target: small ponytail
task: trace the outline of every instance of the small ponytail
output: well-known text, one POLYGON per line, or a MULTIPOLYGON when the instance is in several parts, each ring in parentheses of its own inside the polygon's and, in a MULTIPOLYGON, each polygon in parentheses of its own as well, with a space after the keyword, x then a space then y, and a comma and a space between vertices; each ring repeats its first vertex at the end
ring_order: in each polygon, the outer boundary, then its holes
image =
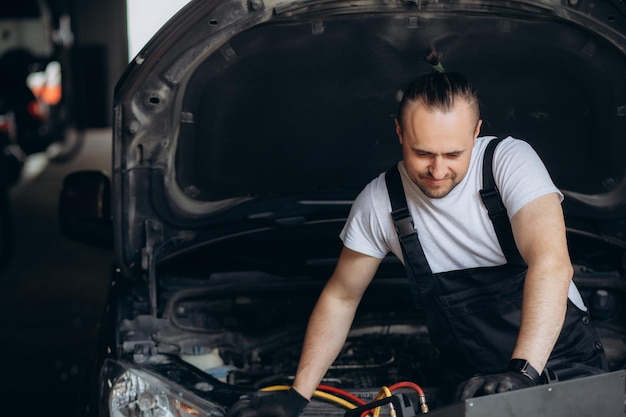
POLYGON ((442 62, 443 57, 443 53, 437 50, 433 44, 424 52, 424 58, 432 67, 435 72, 441 73, 445 72, 442 62))
POLYGON ((477 120, 480 118, 480 112, 478 100, 475 91, 467 79, 458 73, 452 72, 445 72, 442 62, 443 53, 437 50, 433 45, 424 51, 424 58, 432 67, 433 71, 419 76, 412 81, 404 91, 401 101, 400 101, 396 117, 402 126, 405 111, 407 106, 411 103, 417 101, 423 103, 427 107, 431 109, 439 109, 447 112, 451 110, 456 98, 465 100, 473 106, 475 111, 477 120))

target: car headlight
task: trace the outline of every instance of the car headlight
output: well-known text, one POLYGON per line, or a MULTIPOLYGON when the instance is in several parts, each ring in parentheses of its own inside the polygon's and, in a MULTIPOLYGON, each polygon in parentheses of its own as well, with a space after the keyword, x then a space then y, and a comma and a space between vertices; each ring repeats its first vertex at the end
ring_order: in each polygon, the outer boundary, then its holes
POLYGON ((101 401, 107 404, 100 404, 106 407, 104 414, 113 417, 224 417, 224 410, 218 405, 199 397, 190 391, 169 381, 165 378, 134 365, 109 360, 105 364, 101 376, 101 401))

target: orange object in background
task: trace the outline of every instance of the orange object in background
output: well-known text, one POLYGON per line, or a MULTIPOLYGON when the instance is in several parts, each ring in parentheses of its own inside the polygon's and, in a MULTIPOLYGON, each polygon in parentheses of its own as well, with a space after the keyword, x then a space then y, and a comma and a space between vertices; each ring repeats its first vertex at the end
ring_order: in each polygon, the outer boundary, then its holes
POLYGON ((51 61, 46 67, 45 71, 32 73, 28 76, 27 83, 29 87, 37 99, 47 105, 52 106, 57 105, 60 101, 62 97, 62 84, 61 67, 60 63, 56 61, 51 61))

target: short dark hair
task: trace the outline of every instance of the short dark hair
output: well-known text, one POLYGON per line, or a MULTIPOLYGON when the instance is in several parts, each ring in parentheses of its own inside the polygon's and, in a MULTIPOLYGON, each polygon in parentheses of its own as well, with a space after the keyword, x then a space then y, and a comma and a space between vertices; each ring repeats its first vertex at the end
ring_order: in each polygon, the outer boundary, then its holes
POLYGON ((478 99, 475 91, 467 79, 458 73, 433 71, 433 72, 419 76, 413 80, 405 90, 401 101, 398 108, 397 118, 401 126, 403 126, 403 119, 407 106, 411 103, 416 102, 420 102, 428 108, 441 110, 445 112, 450 111, 454 105, 455 98, 460 98, 465 100, 475 108, 477 120, 480 118, 480 113, 478 99))

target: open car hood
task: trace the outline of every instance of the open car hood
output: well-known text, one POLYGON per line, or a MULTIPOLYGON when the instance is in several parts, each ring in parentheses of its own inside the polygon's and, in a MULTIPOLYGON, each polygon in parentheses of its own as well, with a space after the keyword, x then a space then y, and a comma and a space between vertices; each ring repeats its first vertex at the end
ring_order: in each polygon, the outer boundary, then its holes
POLYGON ((403 88, 419 73, 431 70, 421 55, 432 44, 443 53, 446 70, 464 73, 476 87, 481 103, 484 135, 510 135, 529 141, 544 160, 556 183, 567 195, 564 204, 568 227, 625 246, 626 219, 626 15, 624 2, 575 0, 541 1, 464 1, 193 0, 163 27, 133 61, 118 84, 114 101, 114 210, 116 258, 127 276, 149 275, 160 261, 201 244, 270 227, 345 217, 356 194, 367 182, 401 157, 392 120, 403 88))

